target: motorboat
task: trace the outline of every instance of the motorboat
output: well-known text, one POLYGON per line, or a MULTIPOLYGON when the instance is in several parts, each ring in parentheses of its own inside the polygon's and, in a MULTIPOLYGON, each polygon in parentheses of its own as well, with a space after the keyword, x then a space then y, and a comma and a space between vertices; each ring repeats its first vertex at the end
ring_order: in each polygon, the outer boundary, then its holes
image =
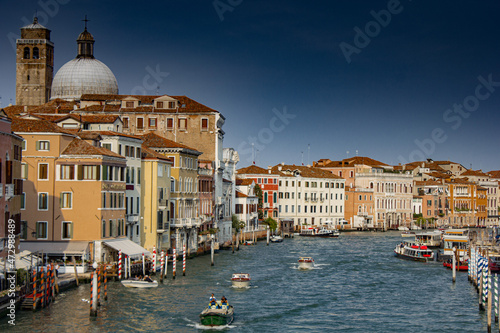
POLYGON ((413 231, 403 231, 401 234, 402 237, 415 237, 415 232, 413 231))
POLYGON ((233 320, 234 316, 234 309, 233 305, 223 304, 220 301, 213 304, 210 303, 208 307, 201 312, 200 317, 200 321, 202 325, 207 326, 223 326, 231 324, 233 320))
POLYGON ((421 245, 409 243, 399 243, 394 250, 395 256, 399 258, 410 260, 426 262, 434 260, 435 253, 425 245, 421 245))
POLYGON ((273 235, 270 237, 270 241, 275 243, 282 242, 283 242, 283 237, 282 237, 278 235, 273 235))
POLYGON ((324 238, 339 237, 340 233, 337 229, 329 229, 325 228, 321 227, 323 228, 316 228, 302 229, 299 235, 301 236, 310 237, 317 237, 324 238))
POLYGON ((253 241, 249 240, 245 240, 243 243, 243 245, 255 245, 255 243, 253 241))
POLYGON ((142 280, 122 280, 121 282, 123 286, 131 288, 153 288, 158 287, 158 283, 155 279, 151 282, 142 280))
POLYGON ((250 283, 250 275, 247 273, 236 273, 232 275, 232 280, 231 278, 232 284, 232 286, 236 288, 245 288, 249 287, 250 283))
POLYGON ((312 269, 314 266, 314 261, 312 257, 300 257, 298 261, 299 266, 297 267, 300 269, 312 269))
MULTIPOLYGON (((459 271, 468 271, 468 262, 456 262, 456 270, 459 271)), ((447 260, 443 262, 443 267, 445 267, 449 269, 452 269, 453 267, 452 260, 450 259, 447 260)))

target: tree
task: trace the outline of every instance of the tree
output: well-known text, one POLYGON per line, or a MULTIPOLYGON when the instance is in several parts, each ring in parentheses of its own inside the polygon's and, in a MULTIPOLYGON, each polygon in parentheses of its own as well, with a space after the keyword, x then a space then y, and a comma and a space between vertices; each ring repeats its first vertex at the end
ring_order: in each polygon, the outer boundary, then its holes
POLYGON ((277 228, 277 221, 270 217, 260 223, 267 226, 267 245, 269 245, 269 241, 270 233, 271 230, 275 231, 277 228))
POLYGON ((254 191, 256 197, 257 195, 258 199, 258 205, 257 209, 258 213, 258 217, 259 221, 262 221, 263 219, 263 197, 262 190, 258 184, 255 184, 254 191))

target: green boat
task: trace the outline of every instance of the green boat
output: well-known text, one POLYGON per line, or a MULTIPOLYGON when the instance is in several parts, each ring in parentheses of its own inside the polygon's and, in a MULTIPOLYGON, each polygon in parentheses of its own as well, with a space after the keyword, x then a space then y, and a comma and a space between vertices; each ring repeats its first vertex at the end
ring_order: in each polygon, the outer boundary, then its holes
POLYGON ((222 306, 219 301, 217 307, 225 307, 223 308, 216 308, 210 307, 203 310, 200 315, 201 324, 205 326, 222 326, 231 324, 233 320, 234 314, 234 309, 232 305, 222 306))

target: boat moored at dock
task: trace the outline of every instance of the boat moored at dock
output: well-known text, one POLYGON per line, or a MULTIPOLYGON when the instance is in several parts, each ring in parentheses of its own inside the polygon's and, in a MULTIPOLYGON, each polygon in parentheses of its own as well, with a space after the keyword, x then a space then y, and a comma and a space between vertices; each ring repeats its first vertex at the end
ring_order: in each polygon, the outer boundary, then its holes
POLYGON ((232 286, 236 288, 248 288, 250 285, 250 274, 246 273, 236 273, 232 275, 232 280, 231 278, 232 284, 232 286))
POLYGON ((469 229, 446 229, 443 238, 443 244, 444 242, 443 251, 444 256, 453 256, 453 248, 455 247, 457 251, 459 260, 464 261, 467 256, 467 252, 469 248, 469 229))
POLYGON ((123 286, 130 288, 153 288, 158 287, 158 282, 154 280, 152 282, 141 280, 122 280, 121 282, 123 286))
POLYGON ((312 269, 314 266, 314 259, 311 257, 300 257, 298 261, 299 265, 298 268, 301 269, 312 269))
POLYGON ((276 243, 283 242, 283 237, 276 235, 274 235, 270 237, 270 242, 276 243))
POLYGON ((394 250, 395 256, 399 258, 410 260, 426 262, 429 261, 433 261, 436 254, 425 245, 420 245, 408 243, 399 243, 394 250))

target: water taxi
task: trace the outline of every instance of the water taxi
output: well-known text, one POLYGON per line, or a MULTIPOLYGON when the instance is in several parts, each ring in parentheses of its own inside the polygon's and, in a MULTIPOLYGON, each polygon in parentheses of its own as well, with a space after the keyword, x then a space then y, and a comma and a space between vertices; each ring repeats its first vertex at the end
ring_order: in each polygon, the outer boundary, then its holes
POLYGON ((314 261, 312 257, 300 257, 298 261, 299 265, 298 269, 312 269, 314 266, 314 261))
POLYGON ((442 233, 439 231, 432 231, 430 232, 420 232, 415 234, 415 242, 421 245, 424 245, 428 247, 440 247, 442 242, 442 233))
POLYGON ((253 241, 249 240, 245 240, 243 243, 243 245, 255 245, 255 243, 253 241))
POLYGON ((320 237, 324 238, 339 237, 340 233, 337 229, 328 229, 321 227, 323 228, 316 228, 302 229, 299 235, 301 236, 312 237, 320 237))
POLYGON ((420 245, 407 243, 399 243, 394 250, 395 256, 399 258, 410 260, 426 262, 429 261, 433 261, 435 256, 434 252, 424 245, 420 245))
POLYGON ((403 231, 401 234, 402 237, 415 237, 415 232, 413 231, 403 231))
MULTIPOLYGON (((456 265, 456 270, 459 271, 468 271, 468 262, 457 262, 456 265)), ((450 259, 447 260, 443 262, 443 267, 445 267, 449 269, 452 269, 453 267, 452 260, 450 259)))
POLYGON ((232 275, 232 280, 231 278, 232 284, 232 286, 236 288, 245 288, 249 287, 250 283, 250 275, 247 273, 236 273, 232 275))
POLYGON ((222 304, 219 300, 215 305, 211 304, 205 309, 201 312, 200 317, 200 321, 202 325, 207 326, 222 326, 231 324, 233 320, 234 316, 234 308, 232 305, 222 304))
POLYGON ((141 280, 122 280, 121 283, 124 286, 130 288, 153 288, 158 287, 158 282, 154 280, 155 281, 150 282, 141 280))

